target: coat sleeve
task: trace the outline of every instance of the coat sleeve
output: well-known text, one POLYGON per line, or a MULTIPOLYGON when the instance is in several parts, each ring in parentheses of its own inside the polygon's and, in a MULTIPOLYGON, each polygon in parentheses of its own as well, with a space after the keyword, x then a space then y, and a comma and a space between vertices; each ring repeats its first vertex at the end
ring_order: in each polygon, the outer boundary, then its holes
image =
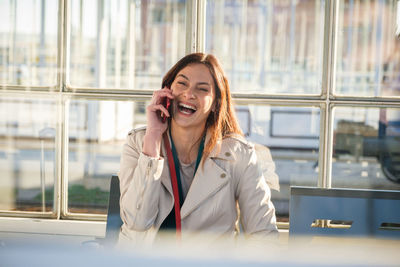
POLYGON ((271 201, 271 192, 262 171, 257 162, 257 157, 254 147, 244 148, 243 150, 239 159, 241 163, 237 165, 239 169, 237 170, 238 178, 237 195, 240 211, 241 222, 243 229, 246 234, 263 234, 277 233, 275 210, 273 203, 271 201))
POLYGON ((143 231, 148 230, 153 225, 158 214, 158 205, 160 189, 161 185, 160 180, 164 159, 159 157, 159 159, 146 156, 141 151, 142 146, 139 135, 143 133, 133 131, 129 133, 127 140, 123 147, 123 151, 121 157, 120 170, 118 174, 120 181, 120 189, 121 193, 120 202, 120 211, 121 219, 128 229, 139 231, 143 231))

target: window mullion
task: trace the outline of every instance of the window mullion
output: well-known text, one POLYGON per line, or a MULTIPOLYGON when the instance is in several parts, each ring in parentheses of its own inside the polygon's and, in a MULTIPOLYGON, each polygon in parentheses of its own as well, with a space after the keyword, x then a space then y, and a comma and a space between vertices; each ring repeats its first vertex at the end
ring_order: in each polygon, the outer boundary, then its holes
POLYGON ((206 0, 198 0, 197 3, 197 23, 196 28, 197 32, 196 37, 196 52, 205 52, 205 40, 206 34, 205 36, 206 30, 206 0))
POLYGON ((63 188, 64 180, 64 170, 67 162, 65 158, 67 146, 65 140, 68 135, 65 121, 68 117, 64 98, 62 96, 62 92, 65 90, 67 66, 66 56, 67 52, 67 45, 68 15, 68 0, 59 0, 58 23, 58 42, 57 65, 57 87, 59 95, 57 112, 58 110, 58 120, 61 122, 57 124, 56 139, 57 163, 55 182, 54 195, 54 207, 58 220, 61 216, 62 210, 62 204, 65 200, 65 196, 63 188))
POLYGON ((335 86, 336 56, 338 21, 338 16, 339 0, 326 0, 325 5, 324 34, 323 59, 322 86, 322 93, 321 97, 325 100, 324 114, 321 118, 321 139, 320 143, 322 156, 320 159, 320 168, 318 180, 318 187, 327 188, 331 188, 331 175, 332 153, 332 140, 333 132, 332 123, 333 121, 331 100, 335 86))
POLYGON ((67 10, 68 0, 59 0, 58 19, 58 40, 57 51, 58 49, 57 58, 57 88, 59 92, 63 91, 65 83, 65 72, 66 68, 65 64, 66 46, 66 33, 67 29, 66 25, 67 25, 66 21, 67 17, 66 14, 67 10))
POLYGON ((186 49, 185 54, 189 54, 195 52, 196 50, 196 45, 197 23, 197 0, 188 0, 186 3, 186 49))

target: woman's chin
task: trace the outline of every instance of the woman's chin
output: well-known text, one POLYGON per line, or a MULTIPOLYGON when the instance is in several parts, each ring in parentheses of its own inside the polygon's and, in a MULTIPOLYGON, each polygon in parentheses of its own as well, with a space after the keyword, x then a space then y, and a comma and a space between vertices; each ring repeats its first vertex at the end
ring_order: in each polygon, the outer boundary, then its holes
POLYGON ((206 122, 206 120, 200 121, 194 116, 181 116, 177 115, 179 116, 174 116, 173 120, 177 127, 178 126, 184 128, 199 128, 199 130, 203 130, 206 122))

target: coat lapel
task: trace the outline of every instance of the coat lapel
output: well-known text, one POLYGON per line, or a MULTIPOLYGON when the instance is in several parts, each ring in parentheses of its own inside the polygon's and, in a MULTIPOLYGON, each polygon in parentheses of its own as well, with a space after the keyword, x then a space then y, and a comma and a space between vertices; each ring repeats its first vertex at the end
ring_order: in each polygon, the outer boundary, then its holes
POLYGON ((182 206, 181 211, 181 219, 183 219, 187 216, 212 195, 214 194, 224 186, 228 183, 231 178, 229 173, 227 172, 215 163, 214 159, 227 160, 232 160, 233 156, 230 152, 224 151, 223 147, 218 155, 217 154, 216 150, 213 150, 209 157, 205 160, 204 167, 200 164, 185 200, 182 206))
MULTIPOLYGON (((216 164, 214 160, 225 160, 230 161, 235 160, 235 156, 228 146, 222 146, 220 141, 212 151, 209 156, 205 161, 204 166, 200 165, 197 171, 185 200, 181 208, 181 219, 185 218, 208 198, 215 193, 226 184, 228 183, 231 178, 229 173, 216 164)), ((163 141, 162 141, 161 153, 164 158, 164 165, 161 177, 161 182, 173 197, 172 183, 171 183, 168 163, 168 159, 163 141)), ((209 136, 207 133, 206 139, 206 143, 208 142, 209 136)))
POLYGON ((216 192, 226 184, 227 184, 230 178, 228 174, 222 169, 212 160, 208 159, 205 163, 204 168, 200 165, 199 167, 181 209, 181 219, 183 219, 199 206, 202 202, 208 198, 216 192))

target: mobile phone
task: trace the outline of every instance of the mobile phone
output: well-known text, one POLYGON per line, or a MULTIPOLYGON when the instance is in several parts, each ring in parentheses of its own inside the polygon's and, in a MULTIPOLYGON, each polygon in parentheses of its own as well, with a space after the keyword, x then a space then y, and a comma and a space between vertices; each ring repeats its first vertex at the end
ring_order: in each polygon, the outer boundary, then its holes
MULTIPOLYGON (((170 113, 170 110, 171 100, 167 97, 166 97, 162 100, 162 104, 170 113)), ((162 112, 160 112, 161 120, 164 124, 167 119, 167 116, 162 112)))

